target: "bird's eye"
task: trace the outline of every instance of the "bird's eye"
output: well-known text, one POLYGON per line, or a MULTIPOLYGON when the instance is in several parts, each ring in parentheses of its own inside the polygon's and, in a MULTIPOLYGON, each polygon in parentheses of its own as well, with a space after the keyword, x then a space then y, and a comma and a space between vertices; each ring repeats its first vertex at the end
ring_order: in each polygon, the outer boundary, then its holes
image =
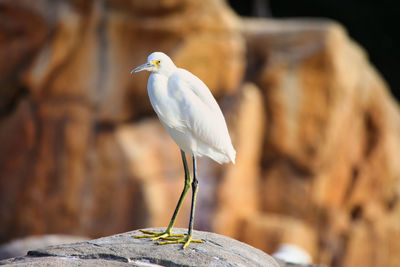
POLYGON ((159 60, 158 59, 157 64, 160 64, 162 62, 159 60))

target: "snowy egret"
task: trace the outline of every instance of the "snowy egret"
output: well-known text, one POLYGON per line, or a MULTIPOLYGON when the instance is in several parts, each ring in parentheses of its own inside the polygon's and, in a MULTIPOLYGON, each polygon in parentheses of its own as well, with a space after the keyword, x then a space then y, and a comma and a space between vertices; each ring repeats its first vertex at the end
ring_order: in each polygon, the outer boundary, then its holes
POLYGON ((192 242, 201 242, 201 240, 192 239, 193 221, 198 187, 196 157, 206 156, 219 163, 235 163, 236 152, 232 145, 224 117, 219 106, 208 88, 201 80, 191 73, 183 69, 176 67, 172 60, 165 54, 161 52, 153 52, 148 58, 146 63, 134 69, 131 73, 135 73, 144 70, 151 72, 147 86, 149 98, 152 106, 166 130, 180 148, 185 174, 185 185, 170 222, 165 231, 160 233, 142 230, 145 235, 135 236, 139 238, 152 238, 153 242, 160 239, 167 240, 157 244, 183 243, 183 250, 192 242), (186 237, 183 235, 173 234, 172 230, 177 216, 190 185, 192 186, 192 196, 190 218, 188 230, 186 237), (191 179, 185 153, 192 155, 193 165, 193 181, 191 179))

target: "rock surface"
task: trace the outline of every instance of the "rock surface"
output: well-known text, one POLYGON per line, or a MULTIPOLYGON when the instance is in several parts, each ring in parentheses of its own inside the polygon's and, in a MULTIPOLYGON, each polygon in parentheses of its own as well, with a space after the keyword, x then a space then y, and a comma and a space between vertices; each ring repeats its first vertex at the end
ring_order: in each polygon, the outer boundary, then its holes
POLYGON ((0 193, 0 238, 0 243, 19 236, 52 233, 67 233, 77 235, 103 236, 147 225, 164 225, 168 222, 176 197, 171 198, 167 186, 178 192, 183 182, 179 151, 159 125, 150 128, 146 122, 133 125, 134 131, 128 131, 126 120, 140 120, 153 113, 148 100, 146 87, 147 75, 142 73, 131 77, 129 73, 132 68, 146 61, 148 55, 155 50, 161 50, 169 54, 179 66, 187 68, 206 82, 216 96, 235 91, 240 84, 244 71, 244 40, 237 26, 239 20, 223 1, 140 1, 121 1, 117 0, 97 1, 21 1, 5 0, 0 3, 0 34, 1 60, 0 69, 1 104, 0 123, 0 188, 8 188, 0 193), (160 131, 151 138, 146 138, 136 150, 127 153, 126 146, 135 147, 140 139, 135 139, 130 143, 121 137, 121 133, 146 137, 145 130, 160 131), (155 159, 162 151, 161 147, 156 148, 157 140, 168 140, 162 160, 155 159), (150 157, 137 157, 147 151, 150 157), (159 162, 159 173, 152 172, 159 162), (176 159, 173 164, 166 159, 176 159), (137 173, 146 169, 147 173, 137 173), (144 162, 143 168, 137 167, 144 162))
POLYGON ((244 219, 246 237, 238 238, 266 251, 270 251, 275 243, 286 242, 300 245, 313 255, 315 261, 329 265, 340 266, 398 266, 400 262, 393 252, 400 253, 400 243, 396 241, 400 233, 400 229, 394 221, 400 217, 398 201, 399 197, 400 169, 395 153, 400 152, 400 114, 398 105, 393 100, 385 83, 377 72, 369 63, 365 51, 349 39, 344 29, 332 21, 263 20, 245 20, 242 25, 248 46, 250 64, 257 60, 249 74, 263 92, 268 121, 261 163, 262 167, 260 191, 261 215, 244 219), (256 244, 260 232, 270 236, 269 242, 256 244), (392 256, 382 257, 380 252, 372 247, 385 248, 392 256), (280 215, 278 222, 275 213, 280 215))
POLYGON ((29 250, 40 249, 50 246, 62 244, 74 243, 88 240, 88 238, 74 236, 62 235, 44 235, 42 236, 32 236, 25 238, 13 240, 13 241, 0 245, 0 260, 9 258, 18 257, 26 255, 29 250))
MULTIPOLYGON (((141 233, 138 230, 126 233, 112 236, 78 243, 54 246, 39 250, 30 251, 26 257, 16 258, 0 261, 0 265, 9 265, 26 266, 35 264, 37 266, 59 266, 63 265, 76 266, 149 266, 246 266, 280 267, 280 265, 270 256, 255 248, 235 240, 219 235, 206 232, 194 231, 194 238, 199 238, 203 240, 201 244, 193 243, 184 251, 181 244, 165 245, 161 246, 157 245, 152 241, 148 239, 137 239, 133 237, 141 233)), ((175 233, 186 233, 186 229, 175 229, 175 233)), ((159 228, 150 230, 160 231, 163 229, 159 228)))

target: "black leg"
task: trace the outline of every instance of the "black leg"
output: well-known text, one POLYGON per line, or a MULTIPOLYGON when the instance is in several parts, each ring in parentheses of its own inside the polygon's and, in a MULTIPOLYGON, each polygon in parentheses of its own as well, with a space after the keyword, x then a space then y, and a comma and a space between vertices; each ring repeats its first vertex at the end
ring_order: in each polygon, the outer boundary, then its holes
POLYGON ((188 233, 188 236, 192 236, 193 227, 195 210, 196 199, 198 190, 198 186, 197 171, 196 157, 194 155, 193 157, 193 172, 192 191, 192 200, 190 217, 188 233))

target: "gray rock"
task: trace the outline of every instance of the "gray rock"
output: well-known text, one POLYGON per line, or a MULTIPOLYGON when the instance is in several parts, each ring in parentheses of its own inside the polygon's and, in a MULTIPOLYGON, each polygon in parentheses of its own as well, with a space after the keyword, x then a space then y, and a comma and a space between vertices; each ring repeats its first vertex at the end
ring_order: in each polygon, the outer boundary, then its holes
POLYGON ((326 267, 328 266, 320 265, 304 264, 299 264, 287 262, 284 261, 279 259, 275 259, 278 263, 280 267, 326 267))
POLYGON ((9 258, 22 256, 26 255, 29 250, 39 249, 55 245, 73 243, 88 240, 88 238, 76 236, 62 235, 43 235, 39 236, 31 236, 14 240, 0 246, 0 260, 9 258))
MULTIPOLYGON (((129 266, 213 266, 254 266, 277 267, 281 266, 272 257, 259 250, 248 245, 230 238, 213 233, 197 231, 194 231, 194 238, 199 238, 203 240, 203 243, 192 243, 184 251, 181 244, 172 244, 159 246, 154 242, 149 239, 137 239, 133 237, 140 234, 139 230, 125 233, 84 242, 52 246, 44 249, 29 251, 27 256, 0 261, 0 265, 11 266, 129 266)), ((174 233, 186 233, 186 229, 174 229, 174 233)), ((161 231, 162 229, 156 228, 147 230, 161 231)))

